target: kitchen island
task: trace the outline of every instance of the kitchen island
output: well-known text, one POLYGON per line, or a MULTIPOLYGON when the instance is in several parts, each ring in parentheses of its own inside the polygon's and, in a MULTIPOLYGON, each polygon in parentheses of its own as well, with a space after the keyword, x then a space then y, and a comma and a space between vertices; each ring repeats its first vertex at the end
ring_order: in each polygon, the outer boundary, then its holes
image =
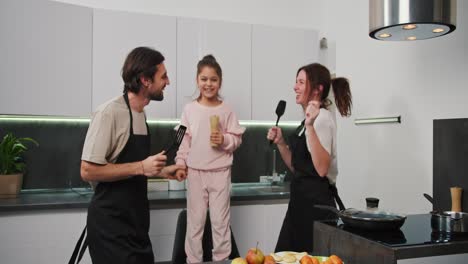
POLYGON ((357 229, 346 226, 340 221, 329 221, 315 222, 314 227, 314 253, 318 255, 328 255, 335 254, 341 257, 345 263, 371 264, 410 264, 423 263, 427 264, 436 263, 465 263, 468 256, 468 236, 465 234, 449 235, 432 232, 430 221, 430 214, 419 214, 417 215, 408 215, 404 224, 400 229, 389 231, 370 231, 357 229))

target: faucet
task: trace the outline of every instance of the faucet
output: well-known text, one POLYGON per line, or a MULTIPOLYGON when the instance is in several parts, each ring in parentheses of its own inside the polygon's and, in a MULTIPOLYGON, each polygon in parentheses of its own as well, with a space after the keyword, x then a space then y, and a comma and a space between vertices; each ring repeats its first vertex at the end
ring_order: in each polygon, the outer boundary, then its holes
POLYGON ((271 185, 276 185, 278 181, 278 175, 276 171, 276 149, 273 149, 272 160, 272 176, 271 185))
POLYGON ((276 149, 273 150, 272 161, 272 174, 273 178, 277 176, 276 167, 276 149))

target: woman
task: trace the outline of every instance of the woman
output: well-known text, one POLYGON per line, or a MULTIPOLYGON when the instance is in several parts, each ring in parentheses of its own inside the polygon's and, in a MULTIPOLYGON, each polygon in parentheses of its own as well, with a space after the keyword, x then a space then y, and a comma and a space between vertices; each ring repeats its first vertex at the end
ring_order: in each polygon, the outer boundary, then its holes
MULTIPOLYGON (((326 205, 335 207, 335 198, 337 194, 335 185, 337 174, 337 163, 336 126, 335 113, 329 110, 332 103, 328 98, 330 89, 332 86, 335 99, 336 107, 342 116, 349 116, 351 112, 352 101, 348 79, 342 78, 331 79, 329 70, 321 64, 315 63, 301 67, 297 72, 296 81, 294 88, 296 95, 296 102, 304 109, 305 119, 290 137, 287 145, 279 127, 273 127, 268 130, 267 138, 276 144, 283 160, 287 166, 293 173, 291 183, 290 200, 287 211, 278 240, 275 251, 285 251, 289 250, 301 252, 303 251, 312 252, 313 248, 313 221, 331 218, 330 212, 315 208, 314 205, 326 205)), ((342 206, 338 198, 338 203, 342 206)))

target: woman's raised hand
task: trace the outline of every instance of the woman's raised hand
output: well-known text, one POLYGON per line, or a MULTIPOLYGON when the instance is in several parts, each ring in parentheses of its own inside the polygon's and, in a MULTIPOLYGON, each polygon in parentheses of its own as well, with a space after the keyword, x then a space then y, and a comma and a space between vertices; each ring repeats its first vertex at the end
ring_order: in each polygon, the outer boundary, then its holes
POLYGON ((305 125, 313 125, 314 122, 320 111, 320 107, 321 103, 318 101, 316 101, 312 100, 314 101, 309 101, 309 102, 305 111, 305 115, 306 117, 305 121, 305 125))

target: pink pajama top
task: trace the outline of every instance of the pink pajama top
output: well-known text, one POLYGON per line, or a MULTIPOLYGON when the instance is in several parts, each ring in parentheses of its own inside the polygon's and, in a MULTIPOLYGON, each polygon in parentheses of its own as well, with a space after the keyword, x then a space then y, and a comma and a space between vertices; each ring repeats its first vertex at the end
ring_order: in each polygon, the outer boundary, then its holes
POLYGON ((177 164, 185 165, 190 168, 200 170, 215 170, 230 167, 233 161, 233 152, 240 146, 245 128, 240 126, 237 117, 230 107, 224 102, 217 106, 213 107, 205 106, 196 101, 194 101, 185 105, 182 115, 180 124, 187 127, 186 133, 177 153, 175 160, 177 164), (224 134, 224 140, 223 144, 217 147, 212 147, 210 143, 210 136, 211 132, 210 123, 210 115, 219 115, 219 130, 224 134))

